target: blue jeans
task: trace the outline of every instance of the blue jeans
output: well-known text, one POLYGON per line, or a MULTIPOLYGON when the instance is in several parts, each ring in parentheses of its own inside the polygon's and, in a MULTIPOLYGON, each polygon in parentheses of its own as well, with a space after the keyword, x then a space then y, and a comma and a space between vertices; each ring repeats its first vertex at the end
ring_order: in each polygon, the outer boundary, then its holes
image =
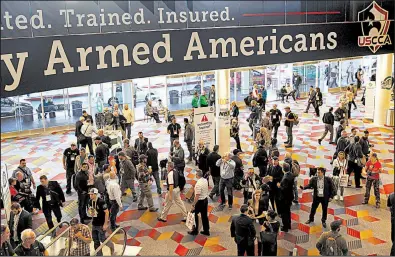
POLYGON ((294 201, 297 201, 298 203, 298 191, 297 184, 297 180, 295 177, 294 182, 293 189, 294 197, 294 201))
POLYGON ((224 205, 226 201, 225 198, 225 188, 227 189, 228 199, 228 205, 231 206, 233 205, 233 178, 226 179, 220 178, 219 187, 219 189, 221 197, 221 204, 223 204, 224 205))
MULTIPOLYGON (((101 243, 105 241, 106 239, 105 235, 105 231, 104 231, 102 226, 96 226, 92 225, 92 239, 94 243, 94 246, 95 250, 100 247, 101 243)), ((103 256, 102 250, 97 253, 97 256, 103 256)))

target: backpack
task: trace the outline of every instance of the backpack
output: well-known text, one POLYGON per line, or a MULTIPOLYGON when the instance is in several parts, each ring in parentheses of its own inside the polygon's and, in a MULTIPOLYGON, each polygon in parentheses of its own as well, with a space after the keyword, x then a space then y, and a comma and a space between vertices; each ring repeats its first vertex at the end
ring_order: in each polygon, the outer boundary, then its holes
POLYGON ((174 188, 179 187, 181 192, 185 187, 186 183, 186 181, 183 171, 179 171, 178 169, 174 169, 173 171, 174 181, 174 188))
POLYGON ((139 163, 139 156, 137 152, 137 151, 134 150, 133 152, 132 150, 133 154, 131 160, 134 165, 137 166, 139 163))
POLYGON ((298 125, 299 123, 298 115, 294 113, 292 113, 294 117, 293 125, 294 123, 294 125, 298 125))
POLYGON ((244 98, 244 103, 245 101, 246 106, 250 106, 250 101, 249 96, 248 96, 244 98))
POLYGON ((293 160, 292 159, 292 164, 291 166, 292 172, 294 176, 295 177, 299 176, 300 172, 300 166, 298 162, 299 161, 293 160))
POLYGON ((333 237, 331 236, 326 239, 325 244, 322 250, 321 255, 326 256, 339 256, 343 255, 341 250, 338 246, 336 240, 340 235, 335 236, 337 237, 333 237))

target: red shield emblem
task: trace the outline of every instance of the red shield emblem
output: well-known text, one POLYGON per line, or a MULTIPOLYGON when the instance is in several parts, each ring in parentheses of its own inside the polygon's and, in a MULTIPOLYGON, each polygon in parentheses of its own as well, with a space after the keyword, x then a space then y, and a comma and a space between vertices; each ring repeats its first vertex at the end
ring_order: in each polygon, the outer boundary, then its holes
POLYGON ((389 36, 387 33, 389 29, 390 22, 388 19, 388 11, 379 6, 374 0, 368 7, 358 13, 358 19, 361 23, 362 31, 363 36, 358 37, 358 45, 361 47, 368 47, 374 54, 382 46, 388 44, 392 44, 389 36))

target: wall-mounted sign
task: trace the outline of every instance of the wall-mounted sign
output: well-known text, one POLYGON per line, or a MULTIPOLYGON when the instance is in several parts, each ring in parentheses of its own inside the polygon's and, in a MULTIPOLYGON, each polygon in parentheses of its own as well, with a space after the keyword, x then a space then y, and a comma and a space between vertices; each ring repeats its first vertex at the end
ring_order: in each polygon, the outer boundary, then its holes
POLYGON ((374 119, 375 100, 376 88, 376 81, 369 81, 365 84, 366 86, 366 90, 364 94, 365 98, 365 108, 364 117, 367 119, 374 119))
POLYGON ((215 108, 213 105, 208 107, 202 107, 194 109, 194 115, 195 137, 195 148, 197 148, 200 141, 203 141, 208 149, 212 149, 215 144, 215 114, 214 116, 215 108))

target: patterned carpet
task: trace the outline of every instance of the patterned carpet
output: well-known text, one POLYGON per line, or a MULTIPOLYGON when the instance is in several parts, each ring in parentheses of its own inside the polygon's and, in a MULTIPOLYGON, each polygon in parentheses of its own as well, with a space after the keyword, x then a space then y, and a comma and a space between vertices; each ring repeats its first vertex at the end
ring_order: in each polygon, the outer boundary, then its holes
MULTIPOLYGON (((359 110, 353 112, 348 132, 354 127, 358 128, 360 136, 365 129, 370 130, 370 140, 374 145, 373 151, 377 153, 385 171, 381 176, 382 184, 380 188, 382 204, 380 210, 374 207, 373 191, 368 205, 361 205, 365 189, 346 188, 344 202, 334 201, 329 204, 328 217, 328 224, 334 220, 342 220, 343 224, 341 232, 346 239, 352 255, 388 255, 391 247, 390 232, 390 214, 385 206, 388 194, 394 191, 394 132, 392 128, 377 127, 363 119, 363 106, 357 101, 359 110)), ((137 210, 137 203, 132 203, 130 195, 124 198, 124 207, 117 220, 126 229, 128 236, 127 245, 143 247, 138 255, 236 255, 236 246, 229 233, 231 216, 237 213, 243 198, 241 192, 236 191, 233 211, 221 209, 218 202, 209 201, 211 237, 188 235, 186 226, 180 222, 182 218, 180 210, 175 206, 171 209, 167 223, 158 222, 156 213, 137 210)), ((36 136, 6 140, 2 140, 1 160, 10 165, 12 169, 18 165, 19 159, 25 157, 37 180, 40 175, 46 174, 50 179, 59 181, 65 189, 65 174, 61 164, 63 150, 75 139, 73 132, 61 132, 45 136, 36 136)), ((326 138, 320 147, 317 141, 324 129, 321 119, 314 117, 312 108, 308 114, 304 114, 305 100, 297 103, 290 103, 292 110, 298 114, 301 122, 294 130, 294 147, 285 150, 283 143, 286 139, 284 125, 279 128, 279 147, 282 161, 285 151, 291 152, 293 158, 300 162, 302 171, 298 179, 299 186, 309 183, 306 171, 313 166, 324 166, 331 172, 330 160, 335 148, 326 138)), ((319 222, 309 225, 305 225, 311 207, 312 197, 311 191, 299 192, 299 205, 292 206, 292 230, 288 233, 281 232, 278 238, 278 255, 289 255, 295 246, 298 250, 298 255, 319 255, 315 245, 317 239, 324 230, 319 222)), ((143 131, 160 153, 159 159, 167 157, 170 143, 164 124, 137 122, 133 128, 133 139, 137 137, 137 131, 143 131)), ((245 152, 243 158, 245 165, 251 166, 251 159, 254 149, 248 126, 245 122, 241 126, 241 145, 245 152)), ((64 220, 69 220, 78 215, 75 192, 72 196, 68 196, 66 206, 63 210, 64 220)), ((33 217, 34 228, 38 234, 42 234, 47 228, 43 214, 39 213, 33 217)), ((186 166, 187 186, 185 194, 189 193, 196 180, 193 166, 186 166)), ((158 196, 154 185, 152 189, 156 206, 163 208, 164 194, 158 196)), ((326 106, 336 106, 338 95, 329 95, 326 99, 326 106)), ((241 111, 242 121, 249 115, 246 111, 241 111)), ((321 209, 316 213, 316 221, 320 221, 321 209)), ((321 106, 322 114, 329 107, 321 106)), ((283 111, 284 104, 279 104, 280 110, 283 111)), ((236 143, 231 139, 232 150, 236 143)), ((190 205, 185 203, 188 210, 190 205)), ((181 116, 178 121, 182 121, 181 116)))

